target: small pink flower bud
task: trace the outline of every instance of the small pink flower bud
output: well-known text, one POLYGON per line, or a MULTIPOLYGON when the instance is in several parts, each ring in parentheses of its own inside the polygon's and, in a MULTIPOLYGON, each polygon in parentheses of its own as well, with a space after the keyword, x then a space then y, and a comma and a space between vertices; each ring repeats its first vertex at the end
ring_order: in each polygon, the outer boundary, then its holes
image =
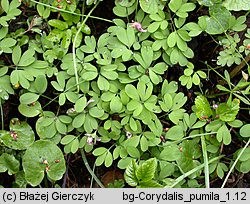
POLYGON ((93 143, 93 137, 89 136, 91 137, 88 136, 87 140, 87 144, 90 145, 94 144, 93 143))
POLYGON ((138 22, 133 22, 132 20, 131 27, 139 31, 140 32, 147 32, 147 30, 143 29, 141 24, 138 22))
POLYGON ((218 108, 218 104, 213 104, 212 108, 213 106, 213 109, 217 109, 218 108))

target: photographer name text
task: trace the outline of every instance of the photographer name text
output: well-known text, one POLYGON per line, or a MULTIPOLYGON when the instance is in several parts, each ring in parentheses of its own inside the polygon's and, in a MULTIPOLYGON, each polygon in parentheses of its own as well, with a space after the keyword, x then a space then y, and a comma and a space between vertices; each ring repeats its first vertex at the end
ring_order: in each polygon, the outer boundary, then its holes
POLYGON ((85 203, 89 202, 90 201, 94 201, 95 199, 95 194, 91 192, 85 193, 64 193, 56 191, 54 192, 48 192, 42 193, 40 192, 32 193, 28 191, 24 191, 16 192, 14 191, 12 192, 9 191, 7 192, 2 193, 1 198, 2 196, 2 201, 6 202, 29 201, 42 201, 46 202, 53 201, 81 201, 85 203))

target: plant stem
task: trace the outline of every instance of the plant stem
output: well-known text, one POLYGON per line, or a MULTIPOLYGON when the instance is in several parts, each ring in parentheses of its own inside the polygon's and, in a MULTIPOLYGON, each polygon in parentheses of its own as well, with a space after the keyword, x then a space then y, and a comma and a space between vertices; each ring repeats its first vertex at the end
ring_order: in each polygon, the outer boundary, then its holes
MULTIPOLYGON (((204 166, 205 182, 205 184, 206 188, 210 188, 209 173, 208 159, 206 145, 205 138, 203 134, 201 137, 202 152, 203 154, 204 166)), ((203 130, 201 127, 201 131, 203 132, 203 130)))
POLYGON ((60 112, 60 107, 62 106, 59 106, 57 110, 56 116, 57 118, 60 112))
POLYGON ((54 97, 56 98, 50 99, 50 101, 46 104, 41 108, 44 109, 46 107, 58 98, 59 96, 54 97))
MULTIPOLYGON (((93 186, 93 179, 94 179, 92 174, 91 179, 90 188, 94 187, 93 186)), ((95 170, 95 166, 96 166, 94 163, 93 170, 93 174, 95 170)))
POLYGON ((2 104, 2 99, 0 99, 0 107, 1 121, 1 127, 3 131, 4 129, 4 116, 2 104))
POLYGON ((85 24, 87 20, 91 14, 95 9, 98 5, 100 1, 99 0, 91 10, 90 10, 88 14, 83 21, 79 29, 78 29, 76 34, 75 35, 72 48, 73 59, 74 67, 74 72, 76 79, 77 89, 77 93, 79 93, 80 89, 79 82, 77 66, 76 61, 76 49, 75 45, 79 34, 81 31, 81 30, 85 24))
MULTIPOLYGON (((43 3, 39 2, 35 0, 30 0, 31 2, 42 5, 49 8, 57 10, 58 12, 62 12, 78 16, 86 17, 88 15, 80 14, 73 12, 62 9, 60 9, 56 7, 43 3)), ((114 23, 112 20, 106 19, 100 17, 92 16, 90 14, 89 18, 91 18, 104 21, 111 23, 114 23)))
MULTIPOLYGON (((249 54, 243 59, 245 60, 242 60, 240 64, 233 69, 230 73, 230 77, 231 79, 237 75, 245 66, 246 65, 250 66, 248 64, 248 63, 250 59, 250 54, 249 54)), ((223 77, 223 80, 220 80, 219 83, 221 85, 225 85, 226 83, 226 81, 223 77)))
POLYGON ((250 138, 238 155, 236 159, 230 169, 221 187, 221 188, 225 188, 224 187, 230 175, 234 169, 239 159, 243 153, 250 143, 250 138))
MULTIPOLYGON (((43 109, 48 106, 48 105, 54 101, 58 100, 56 99, 59 98, 60 95, 58 95, 52 99, 48 98, 48 99, 52 100, 46 104, 42 107, 43 109)), ((65 90, 62 92, 65 93, 71 89, 78 85, 79 84, 75 84, 69 87, 65 90)), ((84 82, 85 81, 83 80, 78 83, 80 84, 84 82)))
POLYGON ((243 107, 239 109, 243 110, 250 110, 250 108, 246 108, 243 107))
MULTIPOLYGON (((238 96, 239 96, 236 92, 235 88, 238 86, 235 86, 235 85, 231 83, 231 80, 229 84, 228 82, 228 85, 230 89, 230 91, 228 91, 229 93, 234 95, 240 99, 238 96), (232 88, 233 86, 233 90, 232 88)), ((223 85, 225 84, 226 80, 226 78, 224 77, 213 68, 211 66, 207 65, 209 68, 222 78, 224 79, 222 81, 221 79, 218 83, 218 84, 223 85)), ((240 90, 237 89, 238 92, 242 94, 245 98, 250 104, 250 99, 247 97, 245 93, 240 91, 240 90)))
MULTIPOLYGON (((175 181, 170 187, 171 188, 173 188, 174 187, 184 179, 190 175, 194 173, 199 170, 200 170, 205 167, 204 163, 191 170, 185 173, 176 179, 175 181)), ((223 157, 222 155, 217 157, 216 157, 208 161, 208 164, 212 163, 222 158, 223 157)), ((169 188, 169 187, 169 186, 165 186, 165 188, 169 188)))
POLYGON ((250 10, 246 12, 245 16, 247 17, 250 12, 250 10))
POLYGON ((47 99, 52 100, 53 100, 53 99, 45 95, 41 94, 40 96, 41 96, 47 99))
MULTIPOLYGON (((82 3, 82 14, 84 15, 85 11, 85 6, 86 0, 83 0, 82 3)), ((83 18, 84 16, 81 16, 81 21, 83 21, 83 18)))
POLYGON ((192 135, 182 138, 182 139, 171 142, 169 142, 164 145, 156 145, 160 147, 168 146, 170 144, 177 144, 183 141, 188 139, 192 139, 196 137, 199 137, 205 135, 212 135, 218 133, 216 132, 212 132, 208 133, 204 134, 205 133, 192 135))
POLYGON ((85 154, 83 149, 81 147, 80 151, 82 156, 82 158, 86 167, 88 171, 91 175, 93 178, 101 188, 105 188, 105 187, 97 177, 94 173, 90 167, 85 154))

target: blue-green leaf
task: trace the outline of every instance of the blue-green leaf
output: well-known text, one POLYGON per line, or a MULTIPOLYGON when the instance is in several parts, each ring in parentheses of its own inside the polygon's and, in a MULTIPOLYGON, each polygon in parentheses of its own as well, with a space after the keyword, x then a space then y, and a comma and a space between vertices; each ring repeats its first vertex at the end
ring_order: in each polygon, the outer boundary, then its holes
POLYGON ((228 10, 239 11, 246 10, 246 11, 250 10, 250 1, 248 0, 225 0, 223 3, 223 4, 228 10))
POLYGON ((160 4, 159 0, 140 0, 139 2, 141 7, 144 12, 151 14, 156 14, 160 8, 159 7, 159 2, 160 4))

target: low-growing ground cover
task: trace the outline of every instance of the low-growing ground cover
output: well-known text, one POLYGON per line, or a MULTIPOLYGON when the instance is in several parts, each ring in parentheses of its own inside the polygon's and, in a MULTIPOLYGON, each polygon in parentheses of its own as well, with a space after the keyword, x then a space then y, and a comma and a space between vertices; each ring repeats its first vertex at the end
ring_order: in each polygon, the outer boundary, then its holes
POLYGON ((0 143, 0 184, 4 187, 121 187, 181 187, 185 188, 220 187, 249 187, 250 156, 249 139, 250 135, 249 112, 250 98, 249 66, 250 54, 250 1, 244 0, 79 0, 1 0, 0 15, 0 143))

